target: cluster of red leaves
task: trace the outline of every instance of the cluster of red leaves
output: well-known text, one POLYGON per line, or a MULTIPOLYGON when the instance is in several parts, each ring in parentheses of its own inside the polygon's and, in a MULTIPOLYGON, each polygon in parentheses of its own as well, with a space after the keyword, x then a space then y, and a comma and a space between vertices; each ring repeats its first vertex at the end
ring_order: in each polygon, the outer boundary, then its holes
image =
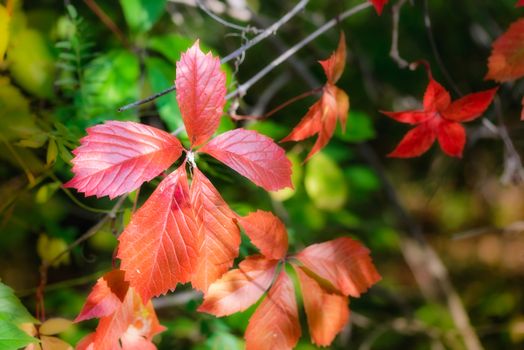
POLYGON ((459 123, 471 121, 481 116, 491 103, 498 88, 470 94, 452 102, 449 92, 445 90, 443 86, 434 80, 431 74, 429 74, 429 83, 423 98, 423 110, 396 112, 389 112, 383 111, 382 113, 399 122, 418 125, 406 134, 395 149, 387 156, 406 158, 419 156, 427 151, 437 139, 443 151, 448 155, 454 157, 461 157, 466 140, 466 133, 464 127, 459 123))
POLYGON ((307 160, 324 147, 332 137, 336 127, 337 119, 340 121, 342 128, 345 131, 346 124, 349 107, 349 97, 342 89, 338 88, 335 84, 339 79, 343 72, 346 60, 346 50, 345 37, 343 32, 341 32, 338 46, 336 51, 327 59, 319 62, 323 68, 327 77, 327 81, 322 90, 322 95, 319 101, 312 105, 307 113, 296 127, 280 142, 293 141, 300 141, 318 134, 316 142, 310 151, 306 159, 307 160))
POLYGON ((289 261, 298 276, 312 341, 319 346, 328 346, 349 320, 348 296, 357 297, 381 279, 369 257, 369 250, 356 241, 346 237, 310 246, 295 255, 287 256, 288 242, 286 229, 283 223, 270 212, 257 211, 239 219, 240 224, 251 241, 259 249, 261 254, 249 256, 239 264, 238 268, 229 271, 209 287, 199 311, 206 312, 219 317, 242 311, 253 305, 268 291, 267 295, 251 317, 245 335, 247 350, 257 350, 290 349, 296 345, 301 333, 294 287, 285 269, 285 261, 289 261))
MULTIPOLYGON (((492 52, 488 60, 488 72, 485 78, 501 82, 505 82, 515 80, 524 76, 524 19, 520 19, 510 25, 509 29, 494 42, 492 52)), ((523 108, 521 114, 521 120, 524 120, 524 95, 522 101, 523 108)), ((516 6, 524 6, 524 0, 520 0, 516 6)))
POLYGON ((236 129, 217 136, 209 141, 217 129, 225 102, 225 75, 220 69, 219 59, 200 51, 198 42, 180 57, 177 67, 176 83, 178 92, 177 98, 190 142, 190 149, 185 150, 177 138, 161 130, 137 123, 112 121, 88 129, 88 135, 81 140, 81 146, 74 151, 73 167, 74 177, 66 186, 73 187, 87 195, 115 197, 133 191, 168 168, 186 151, 186 157, 179 168, 165 177, 147 201, 133 216, 129 224, 119 238, 118 256, 126 279, 145 301, 174 289, 178 283, 191 282, 195 288, 205 291, 211 283, 229 269, 238 253, 240 234, 234 220, 235 216, 218 192, 196 166, 194 158, 200 152, 213 156, 266 190, 276 190, 290 186, 291 165, 283 150, 269 138, 254 131, 236 129), (187 162, 193 173, 190 187, 186 173, 187 162))
POLYGON ((141 298, 124 278, 124 272, 120 270, 114 270, 100 278, 89 295, 81 312, 74 322, 78 322, 93 318, 100 318, 99 323, 95 332, 88 335, 77 344, 77 350, 152 350, 157 349, 152 342, 152 337, 166 329, 160 325, 151 302, 143 303, 141 298))

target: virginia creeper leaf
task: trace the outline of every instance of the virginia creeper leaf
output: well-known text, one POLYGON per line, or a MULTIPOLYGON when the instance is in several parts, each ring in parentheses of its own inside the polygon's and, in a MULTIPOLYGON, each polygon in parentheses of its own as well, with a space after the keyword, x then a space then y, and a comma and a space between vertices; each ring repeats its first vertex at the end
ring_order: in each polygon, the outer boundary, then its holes
POLYGON ((198 40, 188 51, 182 54, 180 59, 176 65, 176 75, 177 99, 192 147, 200 146, 211 137, 218 127, 225 102, 226 87, 225 82, 225 74, 220 69, 220 61, 217 57, 213 57, 211 53, 205 54, 200 50, 198 40))
POLYGON ((120 270, 114 270, 107 273, 96 281, 97 282, 88 296, 86 301, 80 313, 75 320, 75 322, 79 322, 93 318, 100 318, 112 314, 120 306, 124 299, 129 287, 129 283, 124 280, 124 271, 120 270))
POLYGON ((358 242, 348 237, 344 237, 322 243, 309 246, 295 256, 306 268, 317 276, 327 281, 344 295, 358 297, 370 287, 381 279, 372 262, 368 249, 358 242))
POLYGON ((282 271, 271 288, 267 296, 262 302, 250 319, 248 326, 245 333, 246 345, 246 350, 283 350, 292 349, 297 343, 301 333, 293 284, 284 271, 282 271))
POLYGON ((65 186, 75 188, 87 196, 94 195, 98 197, 107 195, 111 198, 133 191, 142 185, 145 181, 149 181, 166 169, 181 155, 182 147, 177 138, 161 130, 138 123, 132 122, 109 121, 104 124, 94 126, 88 129, 88 135, 81 140, 81 145, 73 151, 75 158, 71 161, 74 165, 72 169, 75 175, 65 186))
POLYGON ((179 282, 184 283, 190 280, 198 256, 197 237, 198 228, 193 214, 185 168, 185 163, 164 179, 146 202, 133 216, 130 223, 119 237, 120 244, 117 257, 121 259, 121 269, 125 271, 125 277, 142 297, 144 301, 174 289, 179 282))
POLYGON ((343 71, 346 59, 346 49, 344 33, 341 32, 339 43, 336 51, 327 59, 320 62, 326 74, 328 81, 323 88, 320 100, 313 104, 297 126, 280 142, 295 141, 300 141, 318 134, 316 142, 306 158, 308 160, 328 143, 335 131, 337 118, 340 122, 343 130, 345 131, 346 123, 350 105, 348 96, 345 92, 334 85, 341 75, 343 71))
POLYGON ((258 301, 260 298, 270 286, 275 274, 277 264, 278 260, 269 260, 262 256, 249 256, 239 264, 239 268, 229 271, 211 285, 205 295, 204 301, 197 311, 213 314, 218 317, 229 315, 238 312, 243 311, 258 301))
POLYGON ((265 257, 269 259, 280 259, 286 256, 288 248, 288 240, 286 227, 279 219, 270 212, 262 211, 259 210, 244 217, 239 218, 239 222, 244 229, 246 234, 250 239, 252 243, 256 246, 265 257))
MULTIPOLYGON (((488 60, 488 72, 485 78, 501 82, 514 80, 524 76, 524 17, 511 24, 508 30, 493 42, 491 55, 488 60)), ((520 2, 516 5, 523 6, 520 2)))
POLYGON ((305 309, 312 342, 320 346, 326 346, 330 345, 334 338, 343 328, 348 321, 349 317, 348 301, 347 297, 339 294, 331 293, 323 288, 312 278, 307 275, 301 268, 294 266, 296 272, 299 278, 303 299, 305 309))
POLYGON ((383 7, 390 1, 388 0, 370 0, 371 4, 372 3, 376 10, 379 16, 382 12, 383 11, 383 7))
POLYGON ((389 112, 380 112, 395 120, 404 123, 418 125, 406 134, 395 149, 387 156, 406 158, 419 156, 427 151, 437 138, 443 151, 448 155, 454 157, 461 157, 466 140, 465 130, 459 122, 468 122, 478 118, 484 113, 491 103, 498 89, 494 88, 476 93, 469 94, 457 100, 452 102, 449 93, 437 82, 430 75, 430 80, 424 96, 423 105, 425 109, 417 111, 389 112))
POLYGON ((193 178, 190 191, 190 199, 198 229, 198 257, 191 280, 193 287, 203 291, 207 291, 209 285, 224 274, 233 264, 233 260, 237 256, 240 243, 240 233, 237 225, 233 220, 237 216, 231 210, 214 187, 206 177, 195 167, 193 170, 193 178))
POLYGON ((273 140, 254 131, 239 128, 234 130, 229 131, 217 136, 199 150, 207 153, 227 165, 259 186, 269 191, 273 191, 288 187, 292 187, 291 178, 291 163, 287 158, 283 149, 273 142, 273 140))

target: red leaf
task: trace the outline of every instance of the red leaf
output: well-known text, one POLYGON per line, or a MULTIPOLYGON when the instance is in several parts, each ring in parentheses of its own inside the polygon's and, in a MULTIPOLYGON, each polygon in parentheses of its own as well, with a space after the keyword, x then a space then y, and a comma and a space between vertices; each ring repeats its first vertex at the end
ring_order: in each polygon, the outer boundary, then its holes
POLYGON ((211 53, 205 54, 199 49, 199 41, 195 41, 197 42, 186 52, 182 54, 180 59, 176 64, 176 75, 177 99, 184 122, 192 147, 199 146, 205 142, 211 137, 218 127, 225 103, 226 86, 225 83, 225 74, 220 69, 220 61, 217 57, 213 57, 211 53))
POLYGON ((211 284, 204 298, 203 304, 199 307, 198 311, 212 314, 218 317, 234 314, 232 313, 243 311, 258 301, 260 298, 270 286, 275 274, 278 261, 274 260, 268 260, 261 256, 250 256, 241 262, 238 269, 231 270, 225 274, 218 280, 211 284))
POLYGON ((206 177, 195 167, 193 170, 193 178, 190 191, 191 204, 193 208, 195 218, 197 221, 198 231, 198 257, 191 280, 193 287, 201 290, 205 292, 211 283, 222 276, 233 264, 233 260, 237 256, 240 243, 240 235, 239 228, 233 220, 236 216, 224 201, 218 192, 206 177))
POLYGON ((521 0, 517 1, 516 7, 523 7, 524 5, 524 0, 521 0))
POLYGON ((273 140, 254 131, 242 129, 235 129, 219 135, 202 147, 200 151, 207 153, 224 163, 259 186, 269 191, 273 191, 288 187, 292 187, 291 176, 291 162, 286 158, 285 151, 273 142, 273 140))
POLYGON ((283 350, 292 349, 297 343, 301 333, 295 296, 293 285, 291 281, 284 271, 282 271, 268 293, 268 296, 264 299, 251 318, 245 333, 246 345, 246 350, 283 350))
POLYGON ((466 139, 464 128, 456 122, 466 122, 471 121, 481 116, 492 102, 498 88, 470 94, 452 102, 449 93, 437 82, 431 76, 429 71, 430 80, 424 96, 424 109, 420 111, 386 112, 382 113, 400 122, 419 125, 407 133, 393 152, 387 156, 404 158, 419 156, 427 151, 438 137, 441 147, 448 156, 461 157, 466 139))
POLYGON ((308 325, 313 343, 320 346, 327 346, 331 344, 337 334, 341 331, 348 321, 349 317, 348 298, 345 296, 328 292, 298 267, 294 266, 300 281, 304 304, 307 316, 308 325))
POLYGON ((157 296, 175 288, 177 283, 189 282, 198 256, 197 237, 198 228, 194 218, 189 195, 189 190, 185 170, 185 163, 175 171, 163 180, 151 196, 145 203, 133 216, 130 222, 119 238, 120 243, 117 257, 121 259, 121 269, 125 271, 125 276, 132 286, 137 290, 144 300, 148 300, 153 296, 157 296))
POLYGON ((370 287, 381 279, 373 264, 369 254, 369 250, 358 242, 347 237, 343 237, 323 243, 311 245, 295 256, 309 270, 323 279, 327 281, 344 295, 358 297, 370 287))
POLYGON ((444 152, 450 156, 457 157, 462 157, 463 150, 466 140, 466 135, 464 127, 460 123, 442 120, 439 126, 438 131, 438 140, 441 147, 444 152))
POLYGON ((388 157, 393 157, 406 158, 419 156, 427 151, 435 141, 438 132, 428 125, 428 123, 424 123, 414 128, 407 133, 395 149, 395 150, 388 154, 388 157))
POLYGON ((335 87, 335 96, 337 107, 337 114, 339 121, 340 121, 343 132, 347 131, 346 130, 346 125, 350 104, 349 97, 346 93, 346 92, 341 89, 335 87))
POLYGON ((252 242, 267 259, 280 259, 286 256, 288 246, 288 240, 286 227, 279 219, 270 212, 262 211, 259 210, 244 217, 239 218, 239 222, 252 242))
MULTIPOLYGON (((497 39, 493 44, 492 53, 488 60, 488 72, 485 78, 501 82, 514 80, 524 76, 524 17, 511 24, 508 30, 497 39)), ((522 6, 521 1, 517 5, 522 6)))
POLYGON ((65 186, 75 188, 80 192, 84 192, 86 196, 95 195, 99 197, 107 195, 111 198, 133 191, 142 185, 145 181, 149 181, 166 169, 181 156, 182 147, 177 138, 161 130, 141 124, 132 122, 109 121, 102 125, 98 125, 87 129, 88 135, 81 140, 81 145, 73 151, 75 158, 71 161, 74 165, 72 169, 75 175, 65 186))
POLYGON ((100 318, 112 314, 122 304, 130 284, 124 280, 124 271, 120 270, 114 270, 107 273, 102 277, 98 279, 93 289, 87 298, 85 305, 80 313, 74 321, 75 322, 79 322, 93 318, 100 318))
POLYGON ((467 95, 455 101, 449 105, 449 107, 442 111, 442 116, 448 120, 460 122, 467 122, 475 119, 482 115, 491 103, 498 89, 498 87, 487 90, 467 95))
POLYGON ((327 77, 329 83, 334 84, 338 81, 344 70, 345 65, 346 61, 346 48, 345 37, 344 32, 341 31, 340 34, 338 46, 336 50, 328 59, 319 61, 323 68, 327 77))
POLYGON ((381 16, 383 9, 383 7, 390 1, 388 0, 370 0, 371 4, 372 3, 376 10, 379 16, 380 14, 381 16))
POLYGON ((423 102, 424 110, 425 112, 434 111, 438 111, 446 109, 449 105, 451 101, 451 98, 449 94, 440 83, 436 82, 433 78, 430 77, 430 80, 425 92, 423 102))

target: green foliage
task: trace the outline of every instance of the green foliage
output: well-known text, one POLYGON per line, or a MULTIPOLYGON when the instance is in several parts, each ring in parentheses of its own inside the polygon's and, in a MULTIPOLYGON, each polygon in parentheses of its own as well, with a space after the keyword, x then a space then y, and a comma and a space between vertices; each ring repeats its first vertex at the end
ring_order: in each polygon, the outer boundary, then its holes
POLYGON ((0 350, 11 350, 25 346, 32 342, 37 341, 28 335, 19 328, 20 324, 25 323, 33 323, 37 322, 29 313, 19 300, 14 294, 13 290, 6 285, 0 282, 0 350))

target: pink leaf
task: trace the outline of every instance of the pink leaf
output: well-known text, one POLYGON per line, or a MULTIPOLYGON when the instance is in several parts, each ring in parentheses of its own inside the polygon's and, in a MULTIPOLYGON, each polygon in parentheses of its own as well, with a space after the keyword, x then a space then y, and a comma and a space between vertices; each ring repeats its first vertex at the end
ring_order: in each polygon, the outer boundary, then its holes
POLYGON ((271 284, 274 277, 278 261, 274 260, 268 260, 261 256, 250 256, 241 262, 238 269, 234 269, 226 273, 218 280, 211 284, 204 298, 203 304, 199 307, 198 311, 212 314, 218 317, 234 314, 232 313, 243 311, 255 303, 264 294, 271 284))
POLYGON ((344 295, 358 297, 370 287, 381 279, 373 264, 369 254, 369 250, 358 242, 348 237, 344 237, 318 244, 311 245, 295 256, 305 267, 314 274, 327 281, 344 295))
POLYGON ((88 129, 88 135, 81 140, 81 145, 73 151, 75 158, 71 161, 74 165, 72 170, 75 175, 65 186, 75 188, 80 192, 84 192, 86 196, 95 195, 99 197, 107 195, 111 198, 133 191, 142 185, 145 181, 149 181, 166 169, 181 156, 182 147, 177 138, 159 129, 133 122, 109 121, 102 125, 97 125, 88 129))
POLYGON ((211 53, 205 54, 200 50, 198 40, 187 52, 183 53, 176 65, 176 75, 177 99, 184 122, 192 147, 199 146, 208 140, 216 130, 218 126, 225 102, 226 87, 225 84, 225 75, 220 69, 220 61, 217 57, 213 57, 211 53))
POLYGON ((163 180, 151 196, 145 203, 133 216, 130 222, 119 238, 120 243, 117 257, 121 259, 121 269, 125 271, 126 278, 142 297, 144 301, 174 289, 179 282, 184 283, 190 280, 196 261, 198 252, 197 245, 197 234, 198 230, 191 205, 185 169, 185 163, 163 180))
POLYGON ((215 137, 199 151, 207 153, 219 160, 249 179, 256 184, 269 191, 273 191, 288 187, 292 187, 291 176, 291 162, 286 158, 285 151, 273 142, 273 140, 254 131, 239 128, 227 132, 215 137))
POLYGON ((279 219, 270 212, 260 211, 260 210, 243 217, 239 218, 239 222, 252 242, 267 259, 280 259, 286 256, 288 246, 288 239, 286 227, 279 219))
POLYGON ((293 284, 284 271, 282 271, 267 295, 250 319, 248 326, 245 333, 246 345, 246 350, 291 350, 297 343, 301 333, 293 284))
POLYGON ((206 177, 196 167, 192 169, 194 173, 190 191, 190 196, 195 218, 197 222, 198 236, 198 257, 191 280, 194 288, 199 289, 205 292, 211 283, 222 276, 233 264, 234 258, 238 255, 238 251, 240 244, 240 234, 239 229, 233 219, 237 216, 231 210, 214 187, 206 177))

